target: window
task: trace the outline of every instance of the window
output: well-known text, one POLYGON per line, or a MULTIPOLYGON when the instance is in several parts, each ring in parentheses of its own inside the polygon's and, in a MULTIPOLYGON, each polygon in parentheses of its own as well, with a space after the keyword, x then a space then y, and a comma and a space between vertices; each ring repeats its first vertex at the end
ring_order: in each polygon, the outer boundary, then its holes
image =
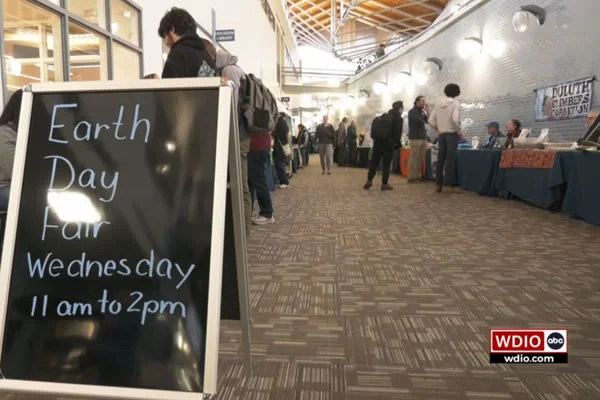
POLYGON ((71 0, 67 2, 68 10, 85 20, 89 22, 97 25, 103 28, 106 28, 106 12, 105 14, 106 7, 105 0, 71 0))
POLYGON ((122 0, 111 0, 111 32, 116 36, 137 46, 140 44, 139 37, 139 14, 137 10, 122 0))
POLYGON ((33 4, 26 0, 3 0, 3 19, 5 52, 4 63, 7 79, 6 84, 10 93, 30 83, 53 81, 63 81, 61 30, 61 24, 59 16, 33 4))
POLYGON ((107 55, 107 48, 106 39, 98 34, 92 32, 74 23, 69 23, 69 44, 70 72, 70 80, 75 81, 87 81, 108 80, 107 55))
POLYGON ((113 73, 113 80, 136 80, 140 78, 140 68, 138 67, 140 63, 140 54, 137 52, 115 42, 113 43, 113 58, 114 62, 113 73))

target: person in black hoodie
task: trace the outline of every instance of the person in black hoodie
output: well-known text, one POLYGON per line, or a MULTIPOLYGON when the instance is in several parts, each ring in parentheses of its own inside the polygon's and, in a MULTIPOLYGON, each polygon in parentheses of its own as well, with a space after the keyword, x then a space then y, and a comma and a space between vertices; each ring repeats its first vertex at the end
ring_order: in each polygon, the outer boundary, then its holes
POLYGON ((287 158, 282 147, 289 144, 289 127, 285 119, 284 114, 281 113, 276 124, 275 130, 272 134, 274 141, 274 158, 275 166, 279 183, 279 188, 286 189, 289 187, 289 178, 286 169, 286 162, 287 158))
POLYGON ((174 7, 165 14, 160 23, 158 31, 159 36, 163 39, 165 44, 170 50, 162 72, 162 78, 189 78, 201 76, 211 77, 216 75, 215 57, 210 55, 205 43, 196 33, 197 25, 193 17, 185 10, 180 8, 174 7))
POLYGON ((386 191, 394 189, 388 183, 390 172, 391 164, 393 157, 393 151, 400 147, 403 128, 403 120, 402 116, 403 108, 403 101, 397 101, 393 103, 392 108, 389 113, 392 119, 391 130, 389 138, 384 140, 375 140, 374 143, 372 156, 369 168, 367 183, 362 187, 366 190, 370 189, 373 185, 373 178, 375 177, 378 166, 382 159, 382 181, 381 190, 386 191))

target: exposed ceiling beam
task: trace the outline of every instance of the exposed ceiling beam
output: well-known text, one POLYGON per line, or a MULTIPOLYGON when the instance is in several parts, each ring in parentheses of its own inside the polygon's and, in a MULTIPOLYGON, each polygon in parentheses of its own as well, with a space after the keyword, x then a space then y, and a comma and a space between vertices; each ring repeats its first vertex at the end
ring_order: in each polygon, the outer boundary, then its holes
MULTIPOLYGON (((431 24, 424 24, 409 28, 395 29, 394 34, 413 31, 419 31, 429 26, 431 24)), ((377 28, 370 26, 365 27, 349 31, 345 31, 340 34, 343 35, 347 35, 352 33, 356 34, 356 33, 374 29, 377 28)), ((389 21, 378 26, 380 28, 398 23, 395 21, 389 21)), ((336 42, 336 44, 345 43, 343 42, 336 42)), ((352 40, 354 41, 358 40, 359 38, 352 40)))
POLYGON ((287 4, 291 7, 289 10, 296 16, 299 15, 294 11, 292 11, 291 8, 295 8, 295 9, 299 10, 301 14, 306 16, 307 17, 312 21, 313 21, 319 25, 322 29, 328 29, 328 27, 322 23, 321 22, 299 6, 291 0, 287 0, 287 4))
MULTIPOLYGON (((417 20, 425 23, 429 23, 431 22, 427 20, 416 15, 411 14, 404 11, 398 10, 395 11, 395 12, 402 15, 406 17, 411 17, 415 20, 417 20)), ((379 0, 370 0, 374 3, 375 3, 384 8, 389 8, 389 6, 379 0)))
POLYGON ((297 15, 294 11, 290 11, 293 15, 293 21, 297 24, 302 24, 306 25, 307 28, 314 32, 314 36, 315 35, 319 36, 321 40, 322 40, 326 43, 330 43, 330 40, 325 37, 322 33, 313 26, 309 24, 304 20, 297 15))

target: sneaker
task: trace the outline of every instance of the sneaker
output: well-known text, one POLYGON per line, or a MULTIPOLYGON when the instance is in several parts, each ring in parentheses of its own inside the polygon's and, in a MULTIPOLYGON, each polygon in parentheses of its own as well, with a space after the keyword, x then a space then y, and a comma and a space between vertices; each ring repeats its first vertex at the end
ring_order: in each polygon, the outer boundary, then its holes
POLYGON ((326 173, 326 172, 324 169, 322 172, 322 175, 325 175, 326 173))
POLYGON ((393 190, 393 187, 388 184, 382 184, 381 186, 381 190, 384 191, 388 191, 393 190))
POLYGON ((372 181, 367 181, 363 187, 363 189, 368 190, 373 186, 372 181))
POLYGON ((291 186, 289 185, 283 184, 278 187, 281 189, 287 189, 291 186))
POLYGON ((436 187, 435 192, 440 193, 442 192, 442 185, 436 185, 436 187))
POLYGON ((275 221, 274 217, 269 218, 262 216, 259 216, 252 218, 252 223, 255 225, 266 225, 275 223, 275 221))
POLYGON ((327 171, 327 175, 331 175, 331 171, 327 171))

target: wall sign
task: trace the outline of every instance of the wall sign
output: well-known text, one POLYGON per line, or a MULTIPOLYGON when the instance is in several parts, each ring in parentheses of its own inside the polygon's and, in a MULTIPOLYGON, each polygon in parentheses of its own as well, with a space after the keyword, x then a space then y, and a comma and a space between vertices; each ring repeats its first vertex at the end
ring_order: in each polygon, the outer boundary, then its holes
POLYGON ((0 275, 0 369, 5 379, 0 380, 0 390, 61 393, 82 397, 110 397, 117 389, 123 399, 189 400, 216 392, 227 173, 231 102, 231 88, 221 87, 219 79, 181 80, 50 84, 32 85, 24 96, 0 275))
POLYGON ((589 77, 569 82, 541 88, 535 90, 535 117, 536 121, 558 120, 578 118, 584 117, 591 109, 593 102, 594 77, 589 77))
POLYGON ((290 98, 289 96, 287 97, 281 97, 281 101, 284 103, 288 103, 290 102, 290 98))
POLYGON ((215 41, 218 42, 231 42, 235 41, 235 30, 231 29, 227 29, 229 30, 215 30, 215 41))

